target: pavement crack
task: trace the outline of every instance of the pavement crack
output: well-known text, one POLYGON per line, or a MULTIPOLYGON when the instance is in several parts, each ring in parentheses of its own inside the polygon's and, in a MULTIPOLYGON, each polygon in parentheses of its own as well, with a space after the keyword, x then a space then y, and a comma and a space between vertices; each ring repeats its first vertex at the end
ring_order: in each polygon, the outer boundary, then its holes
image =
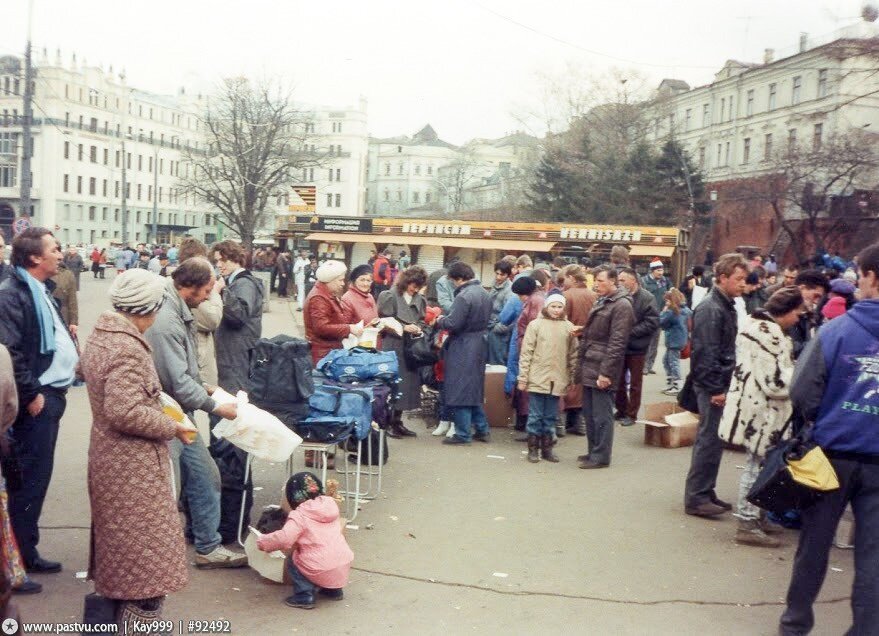
MULTIPOLYGON (((581 600, 622 605, 652 606, 669 605, 687 605, 721 607, 783 607, 787 604, 782 601, 733 602, 729 601, 703 601, 692 599, 663 599, 648 601, 629 599, 619 599, 597 596, 538 591, 534 590, 503 590, 487 586, 434 579, 383 571, 360 567, 352 566, 352 570, 375 575, 434 585, 475 590, 508 596, 515 596, 559 598, 575 600, 581 600)), ((818 600, 814 602, 817 606, 851 601, 851 596, 818 600)))

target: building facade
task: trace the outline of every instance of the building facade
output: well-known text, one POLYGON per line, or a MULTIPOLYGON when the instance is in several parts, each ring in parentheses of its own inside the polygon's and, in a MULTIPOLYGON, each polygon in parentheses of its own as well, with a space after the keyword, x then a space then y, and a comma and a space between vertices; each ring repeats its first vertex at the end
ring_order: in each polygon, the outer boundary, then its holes
POLYGON ((879 75, 875 71, 879 48, 879 32, 873 23, 860 23, 817 41, 803 34, 796 50, 780 59, 768 48, 762 65, 729 60, 710 84, 692 89, 682 80, 663 80, 650 116, 648 136, 657 146, 672 138, 683 145, 711 190, 716 191, 715 218, 708 241, 717 253, 747 245, 771 250, 781 230, 768 206, 745 206, 732 194, 742 189, 743 182, 752 182, 759 187, 789 149, 818 149, 831 138, 855 130, 879 131, 879 75))
MULTIPOLYGON (((45 50, 35 58, 34 108, 32 162, 31 224, 52 228, 62 243, 108 245, 113 242, 167 242, 186 232, 210 242, 221 234, 213 215, 185 192, 179 181, 189 167, 181 161, 181 148, 200 148, 199 113, 201 98, 190 98, 183 93, 172 97, 150 94, 128 86, 122 77, 102 68, 77 63, 75 57, 65 66, 58 53, 51 62, 45 50), (153 235, 153 212, 155 208, 157 237, 153 235)), ((19 215, 23 70, 20 59, 10 56, 0 60, 0 206, 2 216, 19 215)))

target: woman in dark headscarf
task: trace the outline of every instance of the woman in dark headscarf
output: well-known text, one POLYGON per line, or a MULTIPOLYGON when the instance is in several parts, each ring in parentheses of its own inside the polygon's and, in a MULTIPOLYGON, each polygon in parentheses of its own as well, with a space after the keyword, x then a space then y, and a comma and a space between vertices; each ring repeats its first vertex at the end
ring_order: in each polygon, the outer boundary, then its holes
POLYGON ((342 297, 342 301, 349 313, 349 322, 353 324, 362 321, 365 326, 369 326, 378 319, 378 311, 375 299, 370 293, 373 281, 372 267, 363 263, 352 270, 348 278, 349 285, 348 289, 342 297))

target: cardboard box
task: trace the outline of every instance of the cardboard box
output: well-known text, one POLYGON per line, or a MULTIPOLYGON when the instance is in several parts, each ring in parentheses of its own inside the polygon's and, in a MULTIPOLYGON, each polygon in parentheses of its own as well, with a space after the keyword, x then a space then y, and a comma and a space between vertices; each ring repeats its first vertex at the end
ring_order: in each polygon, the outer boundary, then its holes
POLYGON ((498 365, 487 365, 484 384, 484 410, 490 426, 507 428, 515 425, 515 413, 510 400, 506 396, 504 392, 504 382, 506 374, 506 367, 498 365))
POLYGON ((637 421, 645 426, 645 444, 667 448, 676 448, 694 445, 699 420, 697 415, 683 409, 675 402, 663 402, 646 405, 643 418, 637 421))

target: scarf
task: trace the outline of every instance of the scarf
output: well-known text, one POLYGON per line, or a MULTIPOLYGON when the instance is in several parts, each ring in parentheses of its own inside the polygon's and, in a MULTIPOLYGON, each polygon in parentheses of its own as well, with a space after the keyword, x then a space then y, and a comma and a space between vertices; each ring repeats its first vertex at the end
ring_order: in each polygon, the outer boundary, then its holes
POLYGON ((44 287, 21 266, 16 266, 15 270, 18 274, 27 284, 34 303, 40 334, 40 352, 42 356, 55 351, 54 319, 44 287))

